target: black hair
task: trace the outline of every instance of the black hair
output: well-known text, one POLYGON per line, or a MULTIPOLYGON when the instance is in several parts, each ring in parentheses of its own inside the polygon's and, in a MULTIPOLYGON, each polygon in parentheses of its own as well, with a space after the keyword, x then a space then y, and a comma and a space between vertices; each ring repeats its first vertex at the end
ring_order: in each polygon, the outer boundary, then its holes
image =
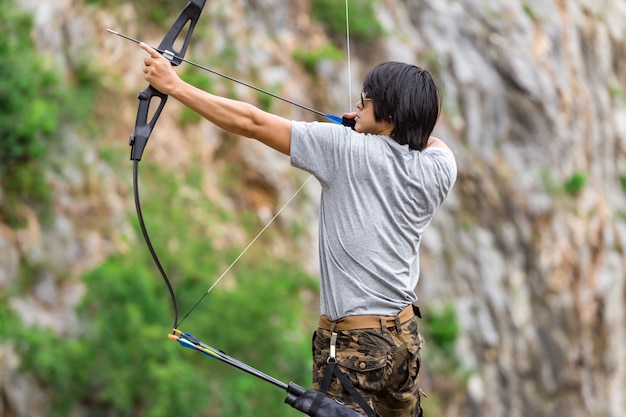
POLYGON ((439 91, 430 73, 424 69, 417 66, 398 62, 388 62, 376 66, 366 75, 363 86, 363 90, 374 103, 374 117, 377 122, 388 119, 393 122, 393 129, 389 136, 402 145, 408 144, 410 149, 423 150, 426 146, 440 113, 440 96, 439 91))

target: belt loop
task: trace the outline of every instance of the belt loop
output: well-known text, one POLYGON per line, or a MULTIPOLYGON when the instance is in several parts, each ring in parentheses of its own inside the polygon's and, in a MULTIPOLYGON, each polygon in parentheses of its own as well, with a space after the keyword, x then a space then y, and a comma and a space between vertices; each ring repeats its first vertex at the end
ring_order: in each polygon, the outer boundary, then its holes
POLYGON ((393 318, 395 318, 395 326, 398 333, 402 333, 401 324, 400 318, 399 315, 397 315, 393 318))
POLYGON ((387 328, 386 318, 383 315, 382 317, 381 315, 380 320, 381 331, 384 333, 388 331, 387 328))

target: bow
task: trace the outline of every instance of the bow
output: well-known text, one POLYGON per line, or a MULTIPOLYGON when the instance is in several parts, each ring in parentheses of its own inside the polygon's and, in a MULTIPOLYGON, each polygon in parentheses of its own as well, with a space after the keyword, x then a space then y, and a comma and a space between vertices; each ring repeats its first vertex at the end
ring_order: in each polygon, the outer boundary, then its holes
MULTIPOLYGON (((138 95, 139 102, 134 131, 130 138, 131 153, 130 158, 133 162, 133 184, 136 209, 144 239, 168 289, 172 301, 174 312, 174 329, 178 324, 178 306, 173 288, 155 252, 145 226, 140 203, 138 181, 138 165, 153 129, 166 103, 168 96, 149 85, 146 89, 142 90, 138 95), (149 119, 152 104, 158 100, 158 106, 149 119)), ((166 58, 175 66, 179 65, 182 61, 190 42, 192 34, 198 21, 206 0, 191 0, 181 12, 159 45, 159 49, 166 58), (175 43, 184 35, 184 41, 180 49, 176 49, 175 43)))

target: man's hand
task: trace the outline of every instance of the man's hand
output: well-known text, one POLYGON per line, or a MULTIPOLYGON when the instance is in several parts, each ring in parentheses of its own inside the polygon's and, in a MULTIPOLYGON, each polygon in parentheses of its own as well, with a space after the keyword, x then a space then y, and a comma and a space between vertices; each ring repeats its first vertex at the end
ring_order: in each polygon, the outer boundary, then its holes
POLYGON ((147 82, 160 92, 168 95, 172 93, 180 79, 170 62, 157 51, 145 43, 141 42, 139 45, 143 50, 147 52, 149 56, 144 59, 144 67, 143 71, 145 75, 144 77, 147 82))
POLYGON ((344 113, 343 117, 342 118, 342 125, 352 128, 354 131, 356 122, 355 118, 357 114, 356 112, 351 112, 349 113, 344 113))

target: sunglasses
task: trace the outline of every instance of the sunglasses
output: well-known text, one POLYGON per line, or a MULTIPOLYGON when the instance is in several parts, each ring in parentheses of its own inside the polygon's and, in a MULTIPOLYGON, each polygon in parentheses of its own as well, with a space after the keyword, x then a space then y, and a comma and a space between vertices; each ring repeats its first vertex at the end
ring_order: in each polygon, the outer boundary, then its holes
POLYGON ((364 92, 361 92, 360 96, 362 107, 363 108, 365 108, 365 101, 371 101, 374 99, 368 98, 367 99, 364 95, 364 92))

